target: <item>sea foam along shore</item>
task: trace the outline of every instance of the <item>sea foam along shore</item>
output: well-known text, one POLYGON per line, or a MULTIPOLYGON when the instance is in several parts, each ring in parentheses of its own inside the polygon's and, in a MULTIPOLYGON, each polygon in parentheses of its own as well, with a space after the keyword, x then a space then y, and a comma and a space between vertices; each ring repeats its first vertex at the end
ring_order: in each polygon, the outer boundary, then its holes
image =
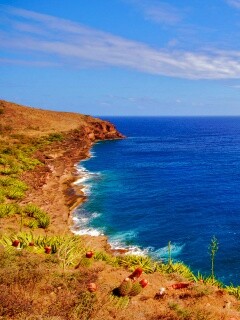
MULTIPOLYGON (((102 214, 98 212, 91 212, 87 211, 84 207, 84 202, 88 200, 89 197, 91 197, 91 188, 93 181, 97 180, 101 177, 102 173, 100 172, 91 172, 85 168, 84 163, 90 159, 95 157, 94 151, 90 151, 89 156, 85 159, 81 160, 81 162, 75 165, 75 169, 77 173, 78 178, 73 184, 77 186, 81 191, 84 195, 84 201, 80 205, 76 207, 72 214, 73 226, 72 224, 71 230, 74 234, 81 235, 87 235, 95 237, 102 236, 106 236, 112 251, 123 254, 128 254, 140 256, 150 256, 157 259, 167 260, 168 254, 168 246, 160 248, 146 247, 145 248, 141 247, 136 244, 128 245, 126 244, 127 240, 133 240, 136 236, 135 231, 129 232, 123 232, 112 235, 105 234, 104 226, 96 228, 91 227, 91 222, 102 214)), ((179 255, 184 248, 184 244, 173 243, 171 245, 172 255, 173 259, 179 255)))
POLYGON ((90 222, 101 214, 97 212, 89 212, 85 210, 83 204, 91 195, 91 185, 93 181, 97 177, 101 176, 101 172, 90 172, 84 167, 83 162, 87 161, 91 158, 96 156, 94 154, 91 150, 89 153, 89 157, 81 161, 81 163, 76 164, 75 167, 78 175, 78 179, 74 182, 85 196, 85 200, 73 211, 72 216, 73 224, 71 230, 74 234, 81 235, 89 235, 95 237, 102 236, 106 236, 112 251, 127 254, 133 254, 141 256, 145 256, 148 255, 150 248, 145 248, 143 249, 136 245, 126 245, 125 240, 128 235, 123 233, 121 235, 117 235, 110 237, 104 233, 104 230, 100 228, 94 228, 90 226, 90 222))

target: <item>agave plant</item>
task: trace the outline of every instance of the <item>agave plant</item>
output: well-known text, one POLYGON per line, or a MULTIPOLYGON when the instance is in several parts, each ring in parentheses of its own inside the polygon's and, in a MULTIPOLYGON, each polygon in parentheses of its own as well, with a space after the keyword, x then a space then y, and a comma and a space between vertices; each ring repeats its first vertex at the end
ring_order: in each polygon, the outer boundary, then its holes
MULTIPOLYGON (((27 215, 29 217, 35 218, 37 222, 37 227, 45 229, 50 225, 51 220, 48 214, 44 211, 40 209, 37 205, 30 203, 26 205, 23 210, 27 215)), ((35 224, 31 226, 31 227, 35 227, 35 224)))
POLYGON ((226 286, 226 288, 225 288, 227 292, 231 295, 233 295, 238 299, 240 300, 240 286, 234 287, 232 283, 230 286, 226 286))
POLYGON ((4 203, 0 204, 0 218, 5 218, 3 217, 11 216, 15 214, 21 213, 21 209, 19 205, 18 204, 10 203, 4 203))
POLYGON ((119 265, 123 266, 127 268, 131 271, 132 271, 137 267, 141 267, 145 273, 151 273, 155 272, 157 264, 157 263, 150 258, 150 257, 132 255, 128 255, 123 257, 118 257, 118 261, 119 265))
POLYGON ((118 261, 119 262, 117 258, 110 255, 103 251, 96 251, 94 255, 94 259, 97 260, 105 261, 106 263, 111 265, 115 267, 119 266, 119 265, 118 261))
POLYGON ((79 237, 77 236, 65 236, 61 244, 59 244, 57 251, 57 256, 62 265, 63 271, 64 273, 67 266, 71 266, 76 264, 79 260, 85 250, 79 237))
POLYGON ((5 189, 5 196, 10 199, 15 200, 21 200, 24 196, 24 191, 23 191, 17 187, 15 186, 10 186, 5 189))
POLYGON ((179 262, 173 264, 173 272, 175 272, 181 275, 185 278, 191 281, 197 281, 197 279, 193 272, 192 272, 190 268, 183 263, 179 262))

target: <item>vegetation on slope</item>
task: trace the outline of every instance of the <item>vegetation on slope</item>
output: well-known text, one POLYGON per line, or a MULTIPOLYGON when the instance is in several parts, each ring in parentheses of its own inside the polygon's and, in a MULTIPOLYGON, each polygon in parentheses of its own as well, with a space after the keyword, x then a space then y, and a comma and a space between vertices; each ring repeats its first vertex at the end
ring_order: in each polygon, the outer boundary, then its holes
POLYGON ((30 109, 0 101, 0 219, 7 225, 10 218, 15 217, 18 232, 9 230, 0 234, 0 319, 28 320, 47 319, 52 320, 77 319, 88 320, 128 319, 171 320, 179 319, 198 320, 238 319, 240 304, 235 298, 240 299, 240 287, 225 286, 214 278, 214 260, 218 245, 214 237, 210 245, 212 267, 210 276, 196 275, 181 262, 174 262, 171 257, 171 244, 169 241, 169 257, 167 261, 155 261, 148 257, 141 257, 129 255, 114 255, 104 250, 97 250, 89 245, 88 239, 70 234, 49 234, 48 229, 51 224, 50 214, 30 201, 26 203, 26 194, 32 187, 23 180, 24 173, 36 170, 44 164, 36 154, 47 147, 61 149, 70 129, 75 129, 84 122, 86 117, 59 113, 57 117, 51 112, 30 109), (150 284, 136 295, 120 296, 117 290, 124 279, 138 267, 143 271, 143 276, 150 284), (92 257, 88 259, 89 253, 93 253, 92 257))

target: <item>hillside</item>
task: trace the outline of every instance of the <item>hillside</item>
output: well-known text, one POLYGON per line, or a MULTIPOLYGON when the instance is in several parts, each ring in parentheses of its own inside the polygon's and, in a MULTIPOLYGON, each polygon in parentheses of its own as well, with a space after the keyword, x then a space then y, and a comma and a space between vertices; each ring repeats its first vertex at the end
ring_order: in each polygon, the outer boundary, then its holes
POLYGON ((171 261, 171 246, 169 242, 169 256, 167 261, 155 261, 147 257, 138 257, 119 252, 113 252, 107 243, 107 237, 74 236, 70 231, 72 223, 72 212, 76 206, 87 200, 80 187, 72 183, 80 177, 74 165, 89 156, 89 151, 93 143, 99 140, 124 138, 111 123, 88 116, 71 113, 49 111, 31 108, 0 100, 0 270, 0 319, 9 320, 50 320, 79 319, 108 320, 112 319, 123 320, 156 320, 160 319, 171 320, 232 320, 240 319, 240 287, 224 286, 212 275, 196 275, 183 263, 171 261), (135 275, 123 282, 136 269, 135 275), (144 281, 139 284, 140 279, 144 281))

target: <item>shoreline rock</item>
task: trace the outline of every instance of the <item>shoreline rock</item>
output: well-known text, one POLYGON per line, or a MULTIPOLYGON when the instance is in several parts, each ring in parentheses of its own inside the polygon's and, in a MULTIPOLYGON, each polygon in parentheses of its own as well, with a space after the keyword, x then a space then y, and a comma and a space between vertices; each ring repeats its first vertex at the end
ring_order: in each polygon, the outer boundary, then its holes
MULTIPOLYGON (((52 222, 49 228, 48 232, 53 234, 56 233, 64 233, 62 234, 72 233, 71 228, 73 224, 73 213, 75 209, 88 199, 79 186, 73 183, 82 177, 77 171, 76 165, 81 161, 90 157, 90 150, 95 142, 113 139, 115 140, 125 138, 110 122, 100 120, 90 121, 89 126, 73 130, 66 134, 64 141, 53 143, 42 151, 37 151, 35 155, 43 164, 43 166, 38 166, 35 170, 26 172, 21 177, 30 187, 23 202, 24 203, 32 202, 38 205, 50 214, 52 222)), ((110 247, 105 236, 93 237, 87 235, 83 238, 94 247, 103 248, 109 251, 110 247)))

